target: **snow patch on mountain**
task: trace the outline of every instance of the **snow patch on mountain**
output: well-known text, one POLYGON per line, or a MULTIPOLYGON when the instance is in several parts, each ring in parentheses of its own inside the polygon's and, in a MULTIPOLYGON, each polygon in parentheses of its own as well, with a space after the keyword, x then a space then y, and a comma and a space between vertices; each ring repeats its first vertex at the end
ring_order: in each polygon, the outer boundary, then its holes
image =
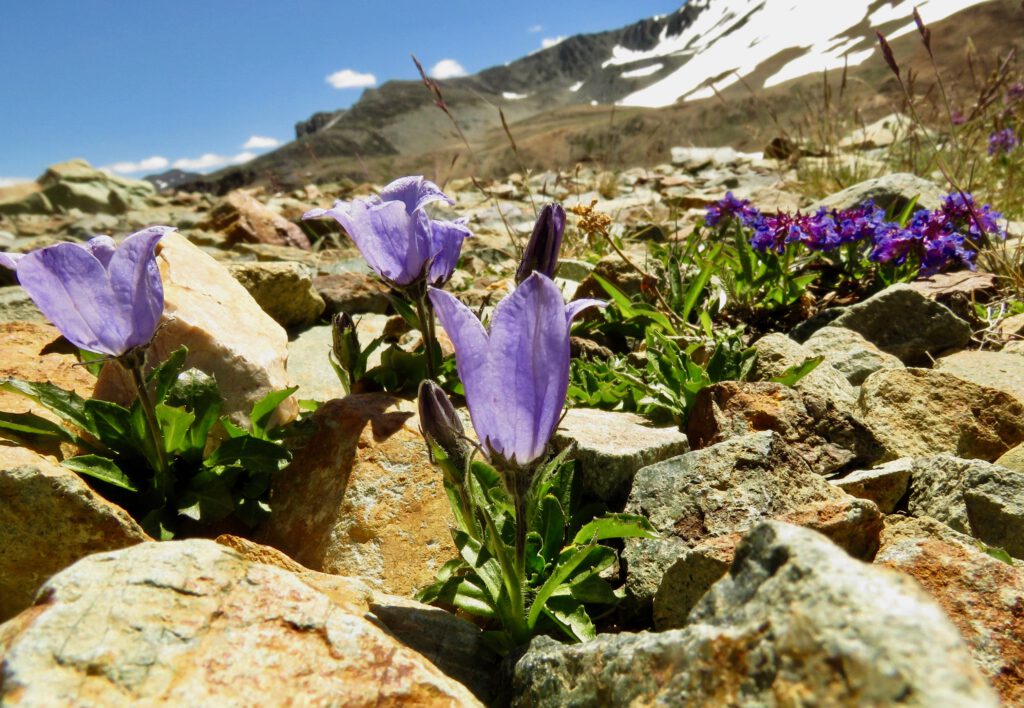
POLYGON ((664 67, 664 63, 657 63, 652 65, 624 72, 621 74, 621 78, 627 79, 630 78, 637 78, 647 76, 658 72, 664 67))

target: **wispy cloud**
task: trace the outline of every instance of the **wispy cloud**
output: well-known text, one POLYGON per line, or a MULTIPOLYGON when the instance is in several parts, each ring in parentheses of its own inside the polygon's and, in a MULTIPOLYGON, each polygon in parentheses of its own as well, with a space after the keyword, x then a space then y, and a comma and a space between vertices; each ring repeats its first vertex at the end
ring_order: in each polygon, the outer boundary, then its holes
POLYGON ((280 145, 280 141, 272 137, 253 135, 241 146, 245 150, 251 150, 268 149, 276 147, 280 145))
POLYGON ((19 177, 0 177, 0 188, 7 187, 15 185, 26 182, 30 182, 33 180, 31 178, 19 177))
POLYGON ((544 26, 540 24, 536 24, 529 27, 528 32, 531 33, 538 33, 544 30, 544 26))
POLYGON ((184 158, 177 160, 173 163, 173 168, 189 171, 195 171, 199 172, 211 170, 229 165, 241 164, 255 158, 255 154, 251 152, 245 151, 229 157, 213 153, 206 153, 197 158, 184 158))
POLYGON ((163 170, 169 166, 170 162, 166 157, 160 156, 152 156, 135 162, 131 161, 120 161, 100 168, 106 171, 121 174, 130 174, 142 172, 153 172, 163 170))
POLYGON ((448 58, 439 61, 428 72, 431 77, 438 79, 446 79, 467 76, 467 71, 458 61, 448 58))
POLYGON ((351 69, 342 69, 327 76, 325 81, 337 89, 345 89, 366 87, 370 87, 375 85, 377 81, 375 74, 355 71, 351 69))
POLYGON ((546 49, 554 46, 560 43, 566 39, 566 36, 558 36, 553 38, 543 38, 541 41, 541 48, 546 49))

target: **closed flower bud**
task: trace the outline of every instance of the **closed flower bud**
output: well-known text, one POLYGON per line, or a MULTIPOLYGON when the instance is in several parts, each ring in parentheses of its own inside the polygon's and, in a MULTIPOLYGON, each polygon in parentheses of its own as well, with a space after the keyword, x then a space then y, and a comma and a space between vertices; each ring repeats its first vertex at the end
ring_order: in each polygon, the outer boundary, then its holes
POLYGON ((339 365, 347 372, 352 373, 356 369, 361 352, 355 325, 350 315, 345 312, 338 312, 332 319, 332 349, 334 357, 339 365))
POLYGON ((462 471, 469 454, 469 448, 465 440, 465 430, 450 400, 443 390, 433 381, 426 379, 420 385, 418 395, 418 410, 422 432, 428 443, 439 446, 456 469, 462 471))
POLYGON ((521 283, 532 273, 537 271, 553 279, 556 270, 565 224, 565 212, 561 205, 554 203, 544 206, 536 222, 515 277, 516 283, 521 283))

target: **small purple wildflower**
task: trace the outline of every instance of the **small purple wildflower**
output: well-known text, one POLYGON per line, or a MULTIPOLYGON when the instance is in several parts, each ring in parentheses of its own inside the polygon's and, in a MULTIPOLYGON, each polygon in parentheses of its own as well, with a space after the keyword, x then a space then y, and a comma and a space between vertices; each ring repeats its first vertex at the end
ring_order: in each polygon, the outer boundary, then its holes
POLYGON ((1011 127, 992 132, 989 136, 988 141, 988 152, 989 156, 1005 155, 1010 153, 1019 146, 1019 138, 1011 127))
POLYGON ((941 209, 942 214, 957 228, 966 228, 971 237, 976 240, 988 236, 993 236, 1005 240, 1006 234, 1005 230, 999 223, 1003 216, 986 204, 978 206, 975 202, 971 194, 954 192, 945 197, 941 209))
POLYGON ((737 199, 730 190, 724 198, 708 206, 705 223, 709 227, 716 227, 724 220, 735 218, 744 226, 750 228, 761 218, 760 212, 750 204, 749 200, 737 199))
POLYGON ((958 109, 954 109, 951 113, 950 118, 952 125, 957 126, 964 125, 967 121, 967 117, 962 111, 958 109))
POLYGON ((1016 82, 1007 89, 1004 100, 1006 104, 1011 105, 1024 101, 1024 82, 1016 82))

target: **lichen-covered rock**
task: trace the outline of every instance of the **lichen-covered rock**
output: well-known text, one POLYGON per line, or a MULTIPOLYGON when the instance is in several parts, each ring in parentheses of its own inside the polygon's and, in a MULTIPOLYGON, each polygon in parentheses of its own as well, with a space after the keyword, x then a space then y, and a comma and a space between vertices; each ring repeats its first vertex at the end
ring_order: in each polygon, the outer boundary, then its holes
POLYGON ((819 396, 776 383, 731 381, 719 383, 706 387, 699 392, 689 414, 687 432, 692 448, 699 449, 738 436, 769 430, 776 431, 817 474, 827 475, 854 465, 868 464, 882 455, 882 450, 870 430, 846 412, 819 396))
POLYGON ((1024 404, 1024 357, 1012 353, 989 351, 962 351, 939 359, 936 363, 935 369, 981 386, 1006 392, 1024 404))
POLYGON ((913 458, 901 458, 870 469, 858 470, 831 482, 851 496, 869 500, 875 503, 884 514, 892 514, 896 509, 897 505, 907 492, 913 467, 913 458))
POLYGON ((975 665, 963 640, 940 608, 907 576, 856 561, 819 534, 775 521, 756 525, 740 545, 730 571, 694 609, 685 628, 656 633, 606 635, 580 645, 568 646, 537 640, 515 666, 513 705, 534 708, 601 705, 876 705, 995 707, 999 702, 975 665))
POLYGON ((1024 571, 995 558, 968 544, 949 542, 925 536, 920 538, 902 540, 886 545, 877 556, 876 563, 910 574, 942 608, 966 640, 977 665, 995 687, 1006 705, 1024 705, 1024 611, 1024 571))
POLYGON ((656 428, 646 424, 645 419, 634 414, 593 409, 570 409, 560 423, 552 442, 558 451, 570 444, 575 444, 573 456, 577 463, 577 472, 586 493, 607 502, 621 504, 628 495, 636 470, 689 451, 687 436, 674 428, 656 428))
POLYGON ((830 364, 844 376, 851 385, 858 386, 871 374, 880 369, 903 368, 902 362, 896 357, 883 351, 855 331, 842 327, 825 326, 813 333, 802 345, 814 356, 823 356, 826 363, 830 364))
POLYGON ((293 262, 244 262, 229 265, 228 270, 246 289, 265 312, 286 329, 302 328, 313 324, 325 309, 324 301, 313 286, 314 269, 302 264, 293 262))
POLYGON ((123 510, 99 496, 76 473, 29 450, 0 443, 0 621, 7 619, 30 605, 38 589, 50 576, 89 554, 126 547, 149 539, 138 524, 123 510))
MULTIPOLYGON (((149 352, 149 365, 163 361, 182 344, 190 350, 185 366, 197 368, 215 378, 224 401, 222 412, 240 424, 247 424, 252 406, 269 392, 286 388, 287 333, 258 304, 224 267, 178 233, 163 237, 157 248, 157 262, 161 271, 165 297, 164 317, 149 352)), ((125 403, 135 398, 134 388, 129 376, 119 365, 112 363, 104 367, 96 384, 96 397, 125 403)), ((288 398, 278 408, 271 422, 284 424, 296 418, 298 407, 294 398, 288 398)))
POLYGON ((942 372, 924 369, 881 370, 869 376, 862 386, 857 409, 858 418, 871 429, 885 450, 884 460, 948 453, 960 457, 993 461, 1024 440, 1024 405, 1005 392, 977 385, 942 372))
POLYGON ((229 549, 207 540, 144 543, 129 549, 90 556, 50 579, 36 604, 0 628, 0 703, 55 706, 86 705, 235 705, 298 704, 371 705, 480 705, 469 691, 371 621, 334 604, 330 598, 283 569, 248 561, 229 549))
MULTIPOLYGON (((792 339, 780 333, 771 333, 761 338, 753 345, 757 352, 757 357, 750 378, 756 381, 765 381, 781 376, 789 367, 799 366, 816 355, 792 339)), ((841 410, 849 411, 854 408, 857 396, 854 387, 849 383, 844 375, 827 362, 822 361, 816 368, 795 384, 795 389, 814 394, 828 401, 841 410)))
POLYGON ((264 542, 280 549, 308 568, 329 573, 358 576, 378 583, 383 590, 398 595, 409 595, 433 581, 437 569, 457 554, 449 533, 453 523, 440 472, 431 464, 413 412, 399 407, 399 400, 385 394, 363 394, 325 403, 312 418, 317 431, 272 482, 270 503, 274 511, 264 530, 264 542))
POLYGON ((861 334, 865 339, 909 365, 920 365, 929 362, 928 356, 963 347, 969 343, 972 333, 970 325, 947 308, 904 284, 896 284, 857 304, 850 306, 832 322, 832 326, 848 328, 861 334))
POLYGON ((912 199, 916 199, 920 208, 935 209, 941 206, 943 193, 934 183, 910 173, 890 173, 878 178, 873 178, 853 185, 831 195, 815 205, 812 210, 822 206, 838 210, 853 208, 870 200, 884 209, 893 209, 897 212, 904 208, 912 199))

